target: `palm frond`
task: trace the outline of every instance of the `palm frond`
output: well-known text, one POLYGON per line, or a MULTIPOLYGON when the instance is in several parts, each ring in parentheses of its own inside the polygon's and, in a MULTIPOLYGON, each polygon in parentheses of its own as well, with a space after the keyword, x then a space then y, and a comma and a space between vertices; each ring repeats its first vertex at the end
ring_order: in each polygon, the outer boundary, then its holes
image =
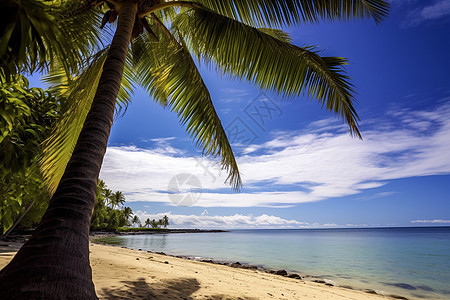
POLYGON ((195 2, 200 4, 220 14, 256 27, 279 27, 285 25, 292 25, 296 23, 311 22, 317 22, 321 19, 330 20, 347 20, 359 18, 373 18, 377 24, 387 15, 389 6, 388 1, 378 0, 285 0, 281 1, 275 0, 255 0, 249 1, 227 0, 220 1, 214 0, 196 0, 195 2))
MULTIPOLYGON (((50 90, 54 93, 60 95, 62 107, 64 111, 55 128, 52 134, 43 144, 43 155, 40 161, 41 168, 45 181, 51 192, 54 192, 64 172, 66 166, 71 156, 96 92, 98 84, 109 47, 107 47, 97 53, 90 59, 90 63, 86 66, 82 73, 74 78, 68 78, 63 69, 57 69, 45 77, 44 81, 51 85, 50 90)), ((130 100, 134 86, 131 81, 132 75, 130 64, 126 64, 122 81, 117 100, 116 114, 119 114, 122 109, 125 109, 130 100)))
POLYGON ((186 126, 186 130, 195 141, 197 146, 201 148, 204 155, 221 156, 221 166, 228 171, 227 181, 236 189, 240 188, 242 184, 237 164, 232 149, 213 104, 208 90, 190 54, 184 46, 182 41, 177 40, 153 14, 155 24, 151 27, 158 36, 158 42, 147 33, 141 36, 140 40, 135 41, 136 56, 141 58, 138 64, 139 83, 145 87, 156 101, 167 106, 178 115, 182 124, 186 126))
POLYGON ((195 8, 180 14, 173 24, 189 42, 190 48, 208 64, 216 66, 223 73, 252 82, 269 91, 274 91, 287 97, 305 95, 318 100, 321 105, 341 116, 349 125, 351 133, 360 137, 358 126, 358 117, 352 103, 353 95, 352 85, 348 81, 349 77, 344 74, 342 66, 347 63, 345 59, 338 57, 320 57, 314 49, 306 47, 301 48, 282 41, 257 29, 208 10, 195 8))
POLYGON ((117 116, 121 115, 125 113, 129 103, 131 102, 131 98, 134 93, 134 87, 135 89, 134 81, 136 76, 132 67, 133 63, 133 58, 129 51, 127 54, 126 62, 124 68, 121 84, 117 97, 116 112, 117 116))
POLYGON ((90 10, 78 15, 67 14, 66 6, 57 4, 53 1, 31 0, 8 0, 0 2, 0 59, 1 67, 6 68, 9 73, 27 72, 31 73, 37 70, 51 69, 54 63, 62 65, 68 74, 77 71, 79 65, 85 57, 92 54, 92 49, 99 41, 97 25, 98 17, 94 11, 90 10))
POLYGON ((287 43, 291 43, 292 40, 289 34, 283 30, 270 28, 258 28, 258 30, 262 32, 280 40, 287 43))
POLYGON ((56 189, 63 174, 67 164, 71 156, 87 115, 89 111, 97 88, 101 73, 106 57, 107 51, 101 51, 93 58, 91 63, 82 74, 73 80, 67 79, 63 70, 55 71, 47 76, 44 80, 49 83, 59 82, 58 86, 53 88, 53 90, 59 89, 62 98, 67 98, 65 106, 66 110, 58 122, 53 133, 43 144, 43 155, 40 161, 41 169, 46 183, 52 194, 56 189))

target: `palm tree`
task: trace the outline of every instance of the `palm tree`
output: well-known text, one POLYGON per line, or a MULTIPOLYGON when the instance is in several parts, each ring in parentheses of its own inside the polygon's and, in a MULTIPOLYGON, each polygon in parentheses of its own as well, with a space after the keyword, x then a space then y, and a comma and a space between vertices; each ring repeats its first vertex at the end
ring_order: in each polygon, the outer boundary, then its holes
POLYGON ((121 191, 117 191, 111 195, 110 200, 111 208, 113 209, 117 206, 123 205, 125 201, 125 197, 121 191))
POLYGON ((96 23, 99 15, 90 9, 84 9, 74 1, 60 1, 28 0, 2 0, 0 4, 0 71, 10 80, 17 73, 47 70, 58 64, 68 73, 79 71, 79 67, 83 65, 83 61, 92 54, 92 50, 99 41, 99 29, 96 23))
POLYGON ((164 216, 161 220, 161 224, 164 228, 168 228, 167 227, 169 224, 169 219, 165 214, 164 216))
POLYGON ((106 205, 111 205, 112 200, 111 200, 113 196, 112 190, 105 187, 106 188, 102 189, 102 196, 106 205))
POLYGON ((126 220, 127 220, 127 224, 125 225, 129 226, 130 224, 130 217, 132 214, 133 213, 131 208, 129 207, 124 207, 123 212, 123 214, 126 220))
POLYGON ((154 228, 158 228, 159 224, 155 219, 152 219, 150 222, 151 227, 154 228))
POLYGON ((147 221, 146 219, 144 227, 148 227, 152 224, 149 218, 147 218, 147 221))
POLYGON ((135 215, 132 219, 132 220, 131 222, 139 227, 141 226, 141 223, 139 217, 135 215))
MULTIPOLYGON (((46 157, 43 161, 44 174, 55 189, 48 208, 35 232, 10 263, 0 273, 0 299, 56 298, 71 297, 82 299, 96 299, 89 259, 88 229, 96 192, 97 181, 114 117, 116 98, 127 99, 132 80, 146 88, 154 100, 176 112, 182 123, 204 153, 222 157, 221 164, 229 173, 228 181, 235 188, 242 186, 238 168, 224 130, 214 108, 208 91, 192 58, 191 53, 201 60, 220 69, 223 73, 247 80, 266 90, 277 92, 287 97, 306 95, 316 99, 329 110, 339 115, 348 123, 351 133, 360 136, 358 129, 358 118, 352 103, 353 96, 352 87, 342 69, 347 60, 337 57, 321 57, 311 47, 300 47, 290 44, 288 35, 277 28, 298 23, 371 17, 378 23, 387 13, 387 2, 380 0, 296 0, 274 1, 265 0, 245 1, 223 0, 166 1, 160 0, 83 0, 70 16, 96 10, 101 5, 107 11, 102 23, 113 21, 118 17, 118 23, 111 44, 92 57, 82 73, 75 68, 65 67, 67 74, 70 70, 78 75, 69 79, 65 88, 73 101, 54 136, 46 145, 46 157)), ((62 43, 63 34, 59 33, 42 43, 29 39, 31 45, 50 45, 62 43)), ((15 3, 43 2, 43 0, 6 0, 15 3)), ((86 45, 90 42, 85 38, 75 42, 86 45)), ((74 26, 71 34, 82 26, 83 22, 74 26)), ((59 58, 58 63, 72 65, 59 58)), ((16 52, 8 53, 9 60, 16 52)), ((7 43, 7 39, 2 38, 2 43, 7 43)))

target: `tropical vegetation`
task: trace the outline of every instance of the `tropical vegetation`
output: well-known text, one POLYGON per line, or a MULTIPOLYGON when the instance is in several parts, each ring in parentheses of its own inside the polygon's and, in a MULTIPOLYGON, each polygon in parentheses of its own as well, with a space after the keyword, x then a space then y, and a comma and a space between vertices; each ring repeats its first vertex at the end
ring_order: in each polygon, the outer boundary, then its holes
POLYGON ((154 229, 156 228, 160 228, 160 226, 162 226, 166 229, 169 224, 169 219, 166 214, 163 218, 158 220, 154 219, 150 220, 148 217, 145 222, 144 227, 150 227, 154 229))
POLYGON ((103 180, 99 180, 97 190, 97 194, 96 198, 90 226, 91 231, 97 231, 101 230, 114 231, 120 227, 131 226, 131 217, 133 213, 130 207, 124 207, 125 198, 122 192, 118 191, 114 193, 108 188, 103 180))
POLYGON ((370 17, 378 23, 387 13, 388 3, 381 0, 289 0, 281 1, 259 0, 252 1, 218 0, 173 1, 153 0, 86 0, 82 1, 58 0, 5 0, 0 3, 0 66, 8 77, 17 73, 44 69, 51 71, 46 81, 58 85, 55 89, 68 100, 68 107, 50 138, 45 141, 44 158, 40 161, 44 176, 53 195, 41 222, 30 239, 0 273, 0 299, 55 299, 59 298, 96 299, 89 259, 89 247, 88 232, 97 192, 97 182, 115 112, 129 101, 134 84, 144 87, 155 101, 175 112, 186 129, 205 155, 220 156, 222 167, 228 171, 228 181, 236 190, 242 185, 239 171, 231 148, 206 86, 195 63, 200 61, 226 75, 249 81, 263 89, 276 92, 288 98, 302 96, 315 99, 328 110, 337 114, 349 125, 350 133, 359 136, 358 117, 353 106, 353 89, 343 68, 347 61, 340 57, 321 57, 315 48, 294 46, 281 27, 323 20, 345 20, 370 17), (101 36, 99 30, 108 23, 113 23, 106 35, 101 36))
POLYGON ((47 206, 50 194, 46 188, 39 168, 37 159, 41 152, 40 144, 49 137, 52 129, 59 115, 60 106, 59 101, 54 95, 40 88, 30 87, 26 77, 16 74, 7 82, 4 74, 0 74, 0 126, 1 130, 0 139, 0 226, 4 235, 8 234, 20 223, 23 228, 28 228, 38 223, 47 206))

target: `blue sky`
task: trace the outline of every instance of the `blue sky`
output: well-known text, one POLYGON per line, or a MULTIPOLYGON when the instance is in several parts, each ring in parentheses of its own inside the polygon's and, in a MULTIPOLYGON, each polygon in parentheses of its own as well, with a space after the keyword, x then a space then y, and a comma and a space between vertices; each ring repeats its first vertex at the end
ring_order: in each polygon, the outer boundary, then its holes
POLYGON ((363 141, 350 137, 346 126, 332 113, 322 110, 317 102, 300 98, 287 101, 274 94, 262 92, 251 84, 219 76, 204 66, 200 68, 236 154, 244 183, 241 193, 234 193, 224 182, 226 174, 217 167, 217 159, 202 157, 174 114, 153 103, 143 90, 137 89, 127 112, 115 121, 101 174, 110 189, 124 191, 129 206, 143 219, 169 214, 173 227, 220 228, 282 228, 450 225, 450 57, 450 0, 392 0, 391 16, 378 26, 369 20, 340 23, 325 23, 286 28, 296 45, 316 45, 324 55, 348 57, 350 61, 347 70, 356 88, 357 110, 361 119, 363 141))

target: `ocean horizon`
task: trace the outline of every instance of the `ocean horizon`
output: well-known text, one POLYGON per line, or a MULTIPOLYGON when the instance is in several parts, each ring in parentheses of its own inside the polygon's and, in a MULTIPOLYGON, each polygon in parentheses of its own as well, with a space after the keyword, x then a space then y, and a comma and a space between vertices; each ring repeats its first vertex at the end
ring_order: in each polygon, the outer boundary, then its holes
POLYGON ((363 290, 370 289, 382 294, 394 294, 413 299, 450 299, 450 226, 442 227, 409 227, 302 229, 233 229, 228 232, 126 235, 110 238, 109 242, 125 247, 188 257, 201 260, 206 259, 255 265, 272 269, 282 269, 292 272, 317 277, 335 285, 348 286, 363 290))

